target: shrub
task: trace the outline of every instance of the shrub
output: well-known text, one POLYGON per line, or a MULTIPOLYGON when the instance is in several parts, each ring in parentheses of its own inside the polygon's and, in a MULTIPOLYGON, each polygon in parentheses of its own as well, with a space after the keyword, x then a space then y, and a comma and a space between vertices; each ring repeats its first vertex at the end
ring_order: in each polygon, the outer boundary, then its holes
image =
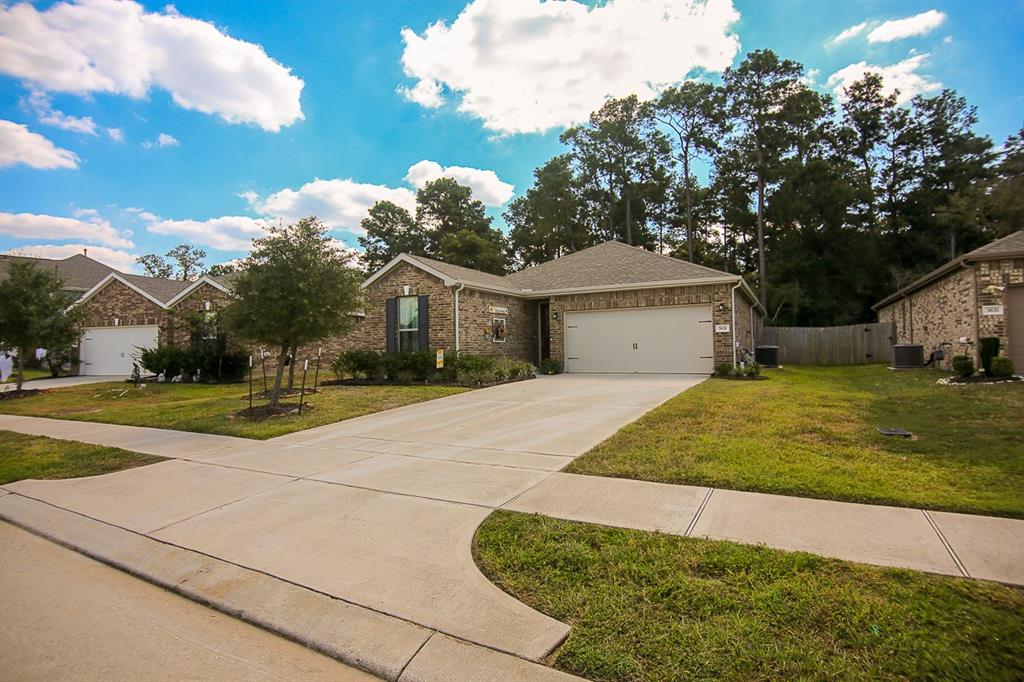
POLYGON ((961 377, 971 377, 975 372, 975 367, 972 357, 965 355, 957 355, 952 358, 952 366, 954 373, 961 377))
POLYGON ((746 378, 756 378, 760 376, 762 367, 758 362, 750 362, 742 370, 742 375, 746 378))
POLYGON ((533 376, 535 371, 534 367, 531 363, 519 360, 503 359, 497 362, 495 366, 495 379, 499 381, 514 380, 520 380, 533 376))
POLYGON ((561 363, 556 359, 548 357, 550 358, 545 358, 541 361, 539 369, 541 374, 548 375, 555 375, 561 373, 561 363))
POLYGON ((1008 378, 1014 375, 1015 369, 1010 357, 992 357, 989 373, 992 377, 1008 378))
POLYGON ((495 372, 496 361, 492 358, 484 356, 462 355, 458 358, 458 366, 457 375, 459 381, 475 384, 489 383, 495 380, 496 375, 495 372))
POLYGON ((715 363, 714 372, 714 376, 720 378, 730 378, 734 376, 736 368, 730 363, 726 362, 715 363))
POLYGON ((991 361, 998 356, 1000 347, 1000 341, 998 337, 984 337, 980 339, 979 346, 982 367, 986 375, 992 376, 991 361))
POLYGON ((369 350, 349 350, 341 353, 330 366, 339 380, 348 377, 367 379, 383 379, 383 366, 380 352, 369 350))
POLYGON ((410 383, 414 381, 427 381, 435 373, 435 354, 427 350, 418 352, 386 353, 381 356, 385 378, 403 383, 410 383))
POLYGON ((139 348, 138 363, 145 369, 155 374, 163 373, 168 380, 179 374, 189 378, 198 371, 203 381, 236 381, 243 378, 248 368, 248 355, 238 351, 222 350, 215 344, 205 344, 184 348, 166 346, 155 348, 139 348))

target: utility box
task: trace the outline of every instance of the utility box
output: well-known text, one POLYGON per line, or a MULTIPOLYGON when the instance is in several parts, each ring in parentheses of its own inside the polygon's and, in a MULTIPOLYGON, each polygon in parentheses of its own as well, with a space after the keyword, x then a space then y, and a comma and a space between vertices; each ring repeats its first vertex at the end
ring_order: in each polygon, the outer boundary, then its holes
POLYGON ((921 368, 924 364, 924 349, 922 345, 916 344, 897 344, 893 346, 893 351, 892 355, 894 368, 900 369, 921 368))
POLYGON ((777 367, 779 363, 779 347, 776 345, 760 345, 755 348, 754 356, 757 363, 765 367, 777 367))

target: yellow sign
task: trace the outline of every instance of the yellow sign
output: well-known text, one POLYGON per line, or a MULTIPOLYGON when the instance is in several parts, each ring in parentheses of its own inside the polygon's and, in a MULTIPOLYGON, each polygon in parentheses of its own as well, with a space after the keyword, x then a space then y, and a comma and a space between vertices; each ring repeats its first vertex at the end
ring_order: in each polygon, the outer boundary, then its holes
POLYGON ((436 368, 441 370, 444 366, 444 350, 439 348, 436 352, 436 368))

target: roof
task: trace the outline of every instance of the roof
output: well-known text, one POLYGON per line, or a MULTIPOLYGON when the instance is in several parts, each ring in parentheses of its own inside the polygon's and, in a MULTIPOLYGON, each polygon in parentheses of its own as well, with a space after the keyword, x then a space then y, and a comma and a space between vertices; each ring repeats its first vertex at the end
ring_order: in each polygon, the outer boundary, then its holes
POLYGON ((655 282, 694 281, 703 279, 718 280, 738 277, 724 272, 614 241, 608 241, 603 243, 509 275, 503 279, 526 291, 545 291, 602 287, 613 285, 645 284, 655 282))
POLYGON ((897 301, 955 270, 972 262, 1013 258, 1024 258, 1024 230, 1019 230, 1011 234, 996 240, 956 258, 915 280, 872 306, 872 310, 878 310, 897 301))
POLYGON ((7 279, 8 264, 14 262, 30 262, 40 268, 52 269, 63 282, 66 289, 84 291, 90 289, 108 275, 115 270, 107 265, 81 254, 76 254, 61 260, 0 254, 0 279, 7 279))
POLYGON ((609 241, 506 276, 495 275, 417 255, 401 254, 370 276, 363 284, 364 289, 400 263, 408 263, 441 279, 446 286, 463 285, 471 288, 533 298, 565 293, 578 293, 637 288, 651 288, 708 283, 741 283, 746 296, 760 309, 756 298, 741 276, 724 272, 614 241, 609 241))
POLYGON ((121 277, 162 303, 169 301, 193 284, 193 282, 166 278, 158 278, 122 273, 121 277))

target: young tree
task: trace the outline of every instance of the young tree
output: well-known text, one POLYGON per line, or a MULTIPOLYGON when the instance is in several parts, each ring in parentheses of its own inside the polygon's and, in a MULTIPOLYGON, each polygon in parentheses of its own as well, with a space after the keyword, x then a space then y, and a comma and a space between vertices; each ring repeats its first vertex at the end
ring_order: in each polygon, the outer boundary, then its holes
POLYGON ((335 248, 325 226, 316 217, 308 217, 293 225, 271 227, 265 237, 253 241, 253 249, 233 283, 233 300, 224 311, 223 318, 228 328, 240 337, 277 348, 278 360, 270 404, 275 407, 279 405, 283 373, 289 350, 348 330, 351 324, 350 314, 359 307, 361 273, 347 265, 348 258, 335 248))
POLYGON ((730 117, 739 129, 739 136, 733 142, 746 158, 756 177, 756 203, 759 295, 762 305, 766 306, 768 294, 767 273, 767 254, 765 240, 765 214, 767 185, 773 181, 782 157, 790 147, 786 127, 787 104, 791 97, 800 91, 800 79, 803 74, 803 66, 791 60, 780 60, 772 50, 756 50, 748 55, 737 68, 728 68, 723 75, 730 117))
POLYGON ((76 328, 83 312, 75 312, 65 320, 65 311, 73 301, 73 297, 63 290, 61 282, 53 272, 39 268, 30 262, 12 262, 9 267, 7 279, 0 281, 0 351, 14 351, 17 356, 17 391, 22 389, 24 378, 24 363, 26 358, 33 356, 36 348, 45 348, 48 342, 64 342, 64 333, 76 328))
POLYGON ((196 279, 204 272, 204 260, 207 255, 205 251, 188 244, 180 244, 167 252, 164 257, 154 254, 147 254, 136 258, 136 262, 144 267, 146 276, 164 278, 174 278, 185 281, 190 281, 196 279))
POLYGON ((691 164, 695 158, 718 151, 719 141, 727 132, 728 124, 725 112, 725 94, 723 90, 711 84, 698 81, 685 81, 682 85, 668 88, 659 97, 654 108, 654 118, 673 131, 677 139, 675 154, 682 167, 682 180, 679 184, 685 199, 685 212, 687 260, 694 261, 693 193, 696 184, 691 172, 691 164))
POLYGON ((366 234, 357 239, 364 250, 362 258, 366 270, 371 273, 377 270, 403 252, 418 255, 427 255, 426 235, 421 227, 406 209, 387 201, 378 201, 368 210, 368 216, 360 222, 366 234))

